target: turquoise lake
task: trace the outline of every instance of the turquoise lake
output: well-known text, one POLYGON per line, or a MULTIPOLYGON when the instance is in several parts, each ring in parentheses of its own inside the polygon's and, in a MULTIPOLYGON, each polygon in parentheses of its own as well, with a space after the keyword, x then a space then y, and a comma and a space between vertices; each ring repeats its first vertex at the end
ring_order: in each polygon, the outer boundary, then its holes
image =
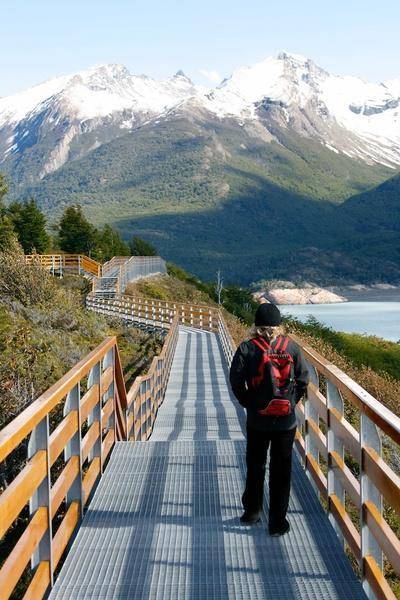
POLYGON ((309 305, 287 305, 279 307, 283 314, 290 314, 304 322, 310 314, 319 321, 335 330, 356 333, 375 335, 392 341, 396 341, 400 340, 400 302, 346 302, 348 303, 309 305))

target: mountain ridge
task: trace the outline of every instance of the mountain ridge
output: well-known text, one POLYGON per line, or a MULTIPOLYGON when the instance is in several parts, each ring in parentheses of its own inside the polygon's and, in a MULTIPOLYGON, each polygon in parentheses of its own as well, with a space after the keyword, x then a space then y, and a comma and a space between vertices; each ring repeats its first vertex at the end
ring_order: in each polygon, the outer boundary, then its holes
MULTIPOLYGON (((202 277, 211 277, 218 266, 224 269, 227 280, 248 283, 269 277, 301 277, 321 284, 343 282, 398 281, 397 230, 393 230, 391 212, 383 202, 379 217, 379 234, 370 228, 362 231, 363 207, 347 200, 372 190, 395 175, 400 169, 400 122, 397 92, 400 88, 395 79, 389 85, 369 84, 358 79, 331 75, 303 56, 283 53, 277 58, 268 58, 254 66, 240 68, 211 91, 197 86, 181 71, 161 83, 144 75, 131 75, 124 66, 113 64, 94 68, 47 83, 30 104, 26 98, 12 106, 18 122, 11 121, 9 100, 0 99, 0 156, 7 154, 0 164, 10 183, 10 199, 34 197, 54 222, 68 203, 80 203, 94 224, 114 223, 128 239, 133 230, 155 244, 160 252, 202 277), (371 250, 364 244, 363 238, 379 246, 386 275, 368 263, 371 250), (286 229, 284 261, 282 257, 279 232, 286 229), (372 135, 382 125, 384 134, 389 123, 390 137, 372 135), (255 240, 255 248, 246 249, 246 239, 255 240)), ((374 213, 373 201, 368 195, 364 198, 370 214, 374 213)))
POLYGON ((114 137, 126 129, 135 129, 150 119, 162 118, 168 110, 183 108, 189 103, 222 119, 228 117, 240 120, 260 120, 268 131, 271 119, 306 136, 317 137, 329 150, 371 163, 378 163, 392 169, 400 165, 400 81, 395 79, 382 84, 369 83, 355 77, 331 75, 308 58, 282 51, 277 58, 270 57, 250 67, 240 67, 217 86, 209 89, 195 85, 181 70, 168 79, 158 81, 145 75, 133 75, 122 65, 112 63, 93 67, 73 74, 52 79, 14 95, 0 99, 0 162, 16 154, 19 159, 26 148, 32 147, 30 131, 36 128, 40 139, 46 131, 55 132, 59 143, 35 177, 42 178, 68 161, 71 143, 77 136, 114 122, 114 137))

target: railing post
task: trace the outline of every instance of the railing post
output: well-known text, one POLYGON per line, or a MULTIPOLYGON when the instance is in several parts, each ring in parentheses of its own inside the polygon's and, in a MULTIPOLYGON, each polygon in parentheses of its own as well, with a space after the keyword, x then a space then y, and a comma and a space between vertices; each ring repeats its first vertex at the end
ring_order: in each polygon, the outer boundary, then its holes
POLYGON ((99 436, 89 453, 89 461, 91 462, 95 456, 100 458, 100 476, 103 472, 102 440, 101 415, 102 402, 101 391, 101 363, 99 362, 94 365, 90 371, 88 379, 88 390, 93 385, 97 384, 99 386, 98 399, 88 417, 88 426, 90 427, 96 420, 99 424, 99 436))
POLYGON ((72 456, 78 456, 79 462, 79 473, 69 489, 67 493, 67 504, 69 504, 73 501, 79 501, 80 507, 81 519, 83 515, 83 503, 82 470, 82 458, 81 435, 81 422, 80 399, 80 384, 79 381, 67 395, 66 401, 64 406, 63 413, 64 417, 73 411, 77 411, 78 427, 76 432, 68 442, 64 450, 64 459, 66 464, 72 456))
MULTIPOLYGON (((319 464, 319 450, 309 431, 308 419, 313 419, 318 426, 319 424, 319 415, 316 409, 308 399, 308 393, 305 396, 304 410, 305 414, 305 457, 306 473, 311 483, 313 488, 319 497, 319 490, 312 476, 307 469, 307 455, 309 454, 313 457, 317 464, 319 464)), ((319 388, 319 379, 318 372, 314 366, 308 361, 307 362, 311 383, 313 383, 318 390, 319 388)))
POLYGON ((378 428, 368 417, 363 411, 361 411, 360 434, 361 457, 360 464, 360 510, 361 550, 361 563, 363 587, 366 594, 369 599, 375 599, 376 597, 371 587, 366 578, 365 574, 364 557, 368 556, 372 556, 381 570, 383 569, 383 556, 381 548, 370 531, 365 519, 363 504, 368 501, 374 503, 378 511, 382 514, 382 495, 369 478, 364 469, 364 456, 363 449, 367 446, 375 450, 380 457, 382 453, 382 446, 381 437, 378 428))
POLYGON ((78 274, 81 275, 81 255, 78 255, 78 274))
POLYGON ((146 410, 146 391, 147 385, 146 380, 140 382, 140 441, 146 440, 146 438, 144 434, 143 433, 143 427, 146 421, 143 422, 143 417, 145 416, 146 410))
POLYGON ((344 445, 340 438, 336 436, 334 431, 331 426, 329 409, 335 408, 342 416, 344 413, 344 405, 342 395, 336 386, 329 380, 327 380, 327 396, 326 394, 328 412, 327 435, 327 466, 328 470, 327 477, 328 507, 328 513, 329 519, 335 530, 344 548, 344 538, 340 529, 331 511, 331 506, 329 498, 331 494, 335 494, 345 507, 345 492, 343 486, 338 477, 336 471, 332 466, 330 456, 330 452, 336 452, 344 462, 344 445))
POLYGON ((46 532, 40 542, 31 559, 31 565, 32 571, 40 562, 45 561, 49 562, 50 578, 50 585, 53 586, 54 580, 53 570, 52 541, 51 493, 50 457, 49 454, 49 415, 47 414, 38 424, 32 432, 29 439, 28 448, 28 459, 32 458, 38 451, 44 450, 46 453, 47 474, 32 496, 29 502, 29 509, 30 517, 32 517, 39 507, 46 507, 48 516, 48 526, 46 532))
POLYGON ((115 382, 115 349, 113 346, 106 354, 103 360, 103 370, 107 369, 108 367, 112 367, 113 371, 113 380, 105 394, 101 402, 103 405, 107 402, 109 398, 113 397, 113 411, 108 420, 106 427, 108 432, 112 428, 114 431, 114 442, 117 438, 116 423, 116 408, 115 393, 116 389, 115 382))

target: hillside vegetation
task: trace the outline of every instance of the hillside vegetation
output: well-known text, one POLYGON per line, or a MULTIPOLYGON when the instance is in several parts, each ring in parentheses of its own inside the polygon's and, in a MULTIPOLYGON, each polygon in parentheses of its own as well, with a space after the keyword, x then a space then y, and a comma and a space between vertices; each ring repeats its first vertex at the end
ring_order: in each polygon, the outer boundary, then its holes
POLYGON ((108 336, 118 335, 124 369, 129 377, 145 370, 153 357, 161 347, 161 339, 134 328, 124 328, 118 319, 108 319, 84 309, 83 300, 87 287, 85 280, 75 277, 67 277, 58 281, 37 265, 26 265, 23 255, 16 246, 12 252, 0 252, 0 351, 2 358, 0 365, 0 428, 14 418, 27 405, 67 372, 74 364, 108 336))

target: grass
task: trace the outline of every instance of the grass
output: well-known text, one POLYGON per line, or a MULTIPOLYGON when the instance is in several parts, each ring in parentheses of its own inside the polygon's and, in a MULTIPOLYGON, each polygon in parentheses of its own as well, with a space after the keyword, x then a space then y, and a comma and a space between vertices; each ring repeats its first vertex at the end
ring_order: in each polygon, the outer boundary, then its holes
POLYGON ((147 298, 156 299, 167 301, 175 301, 183 303, 191 303, 216 305, 207 292, 199 289, 187 281, 166 275, 162 275, 146 279, 143 279, 133 283, 128 284, 125 292, 129 295, 143 296, 147 298))
MULTIPOLYGON (((327 342, 341 354, 347 357, 355 366, 362 367, 366 366, 372 369, 378 373, 386 374, 396 379, 400 379, 400 343, 391 342, 375 336, 369 335, 338 332, 320 323, 314 317, 310 317, 304 324, 296 323, 296 327, 321 339, 327 342)), ((294 322, 294 320, 291 316, 288 320, 294 322)))

